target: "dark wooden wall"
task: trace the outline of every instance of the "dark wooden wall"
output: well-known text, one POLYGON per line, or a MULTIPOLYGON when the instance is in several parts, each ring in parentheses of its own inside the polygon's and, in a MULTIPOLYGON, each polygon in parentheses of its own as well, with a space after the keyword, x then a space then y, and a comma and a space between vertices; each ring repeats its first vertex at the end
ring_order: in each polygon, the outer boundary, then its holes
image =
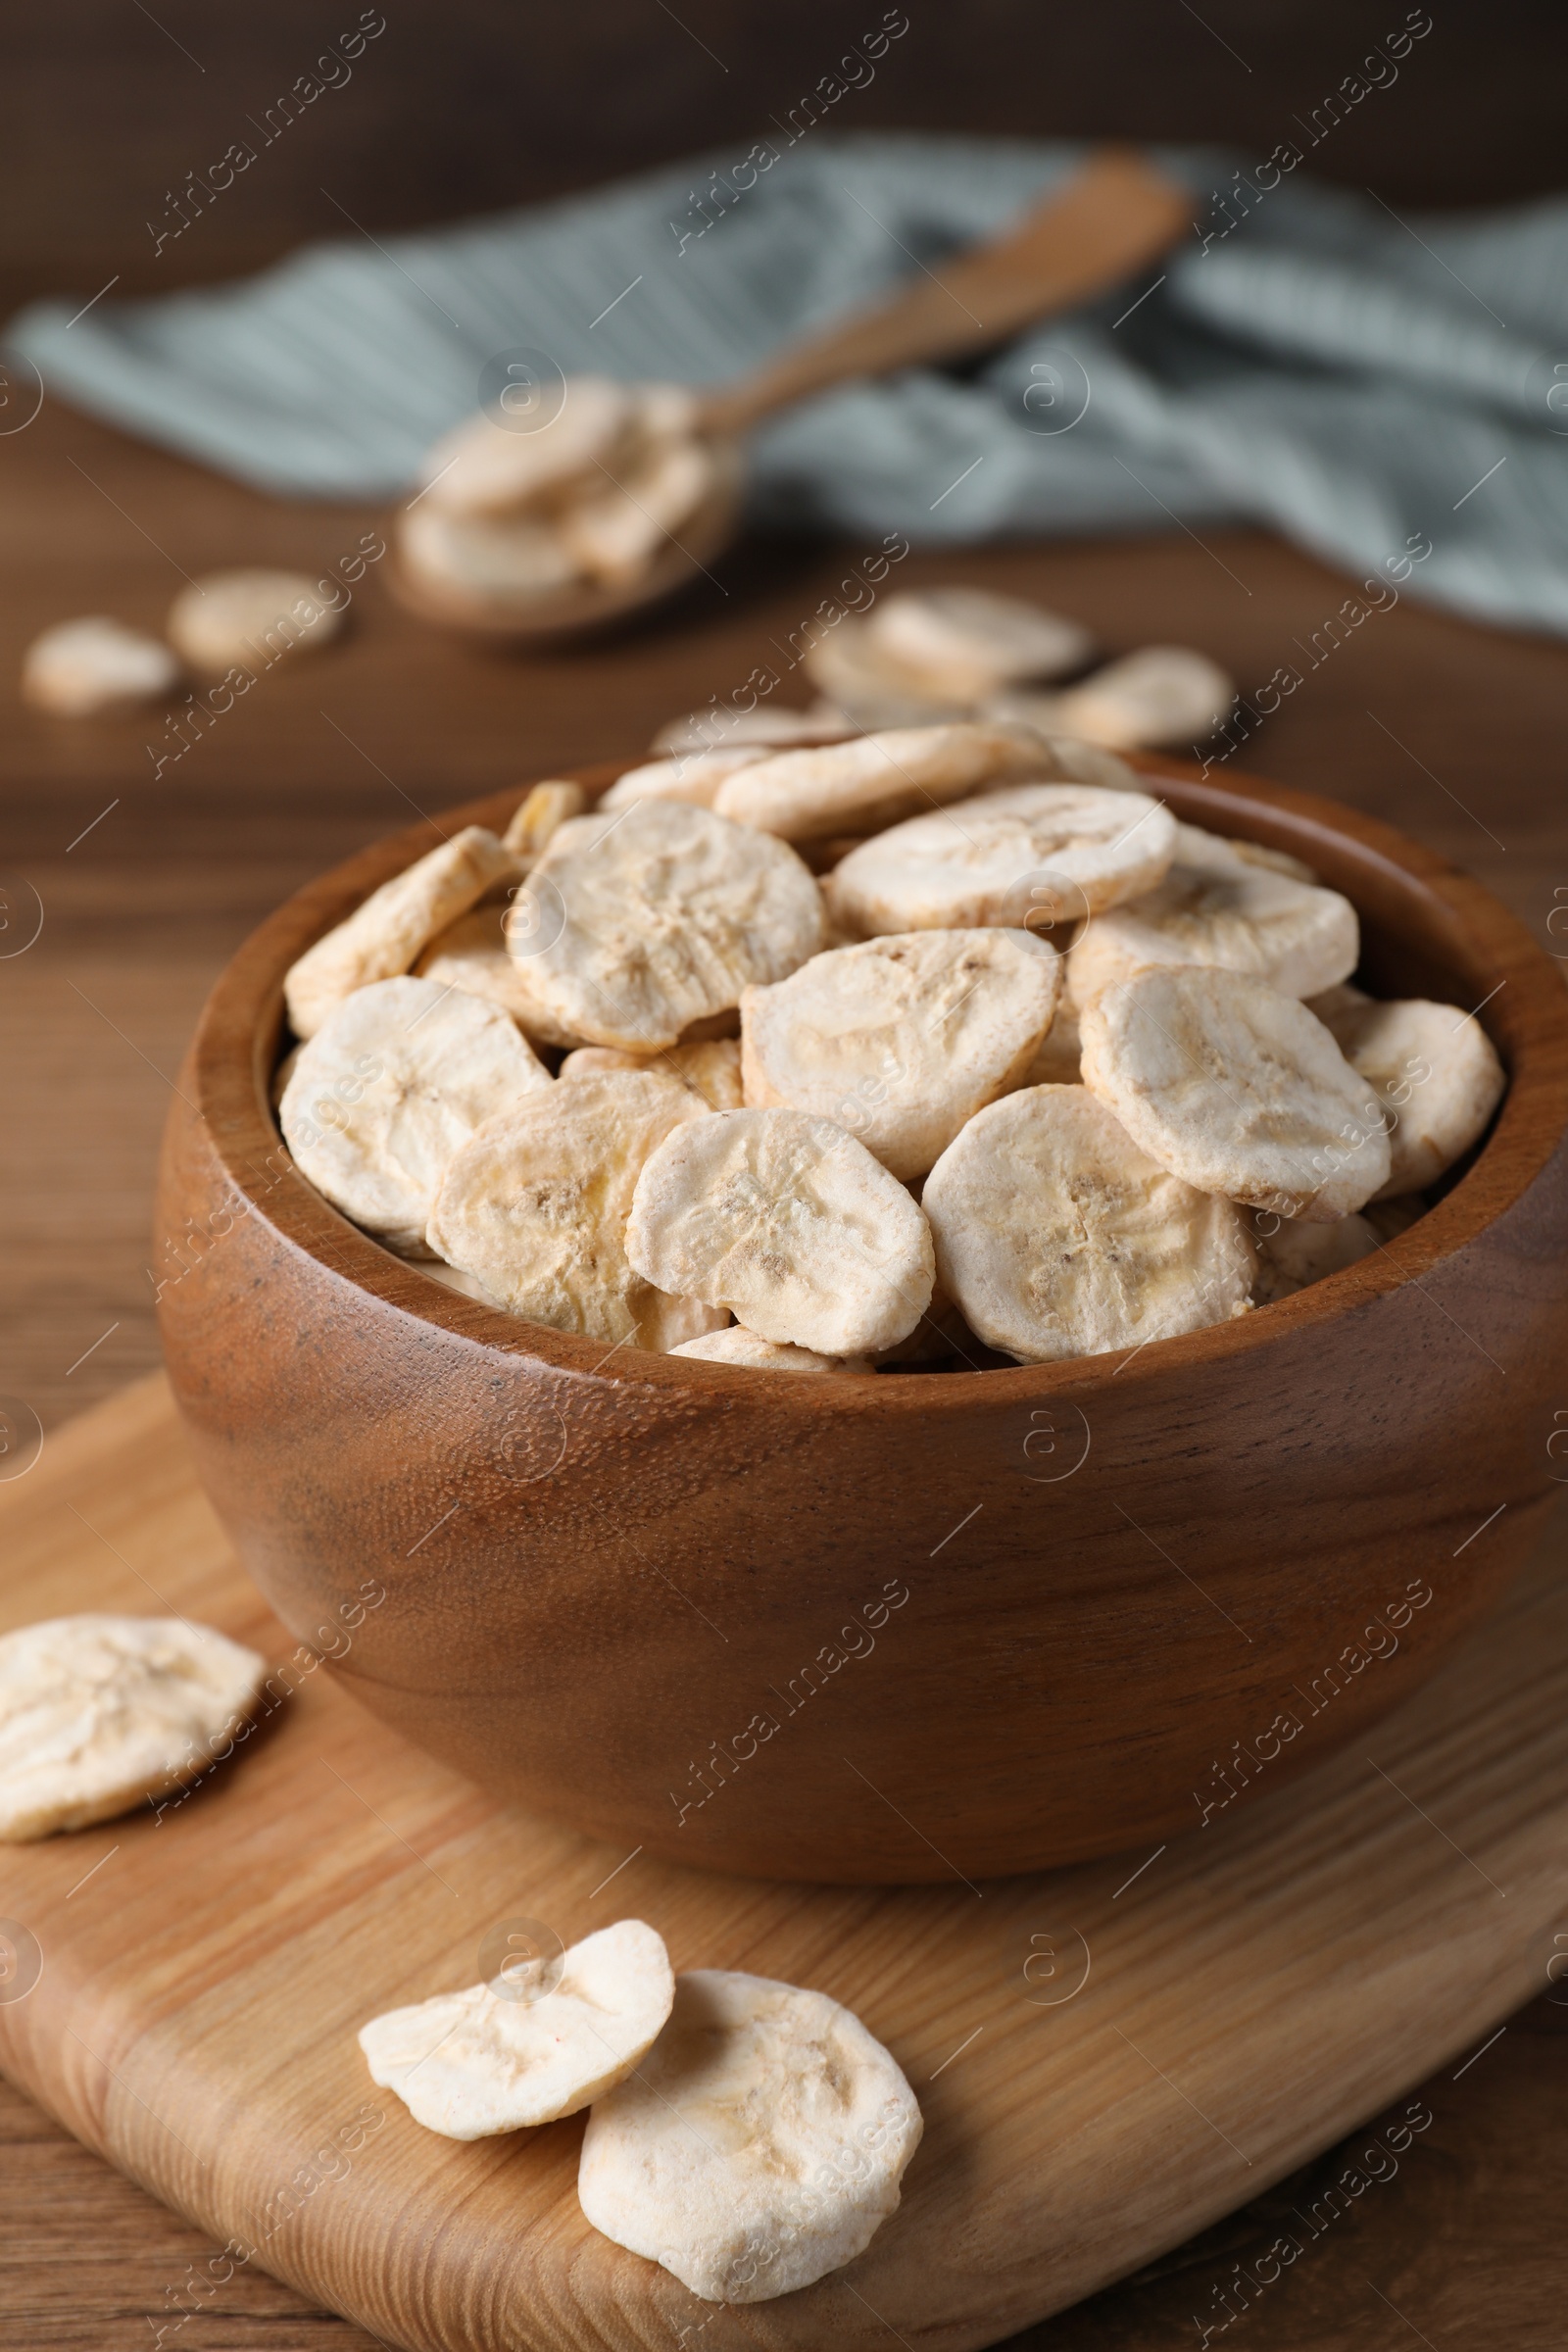
MULTIPOLYGON (((363 0, 4 0, 0 8, 0 283, 8 294, 82 285, 121 271, 122 292, 222 276, 346 225, 321 188, 369 228, 402 227, 562 192, 716 144, 742 152, 882 19, 886 0, 378 0, 387 27, 354 64, 352 80, 318 98, 189 231, 155 258, 147 221, 166 216, 166 191, 216 162, 361 14, 363 0)), ((910 27, 832 117, 842 127, 937 126, 1025 134, 1063 133, 1222 141, 1261 158, 1405 19, 1410 0, 903 0, 910 27)), ((1313 169, 1349 185, 1373 181, 1392 203, 1465 203, 1544 192, 1561 178, 1568 31, 1561 0, 1426 0, 1433 27, 1404 60, 1396 82, 1370 94, 1313 153, 1313 169)))

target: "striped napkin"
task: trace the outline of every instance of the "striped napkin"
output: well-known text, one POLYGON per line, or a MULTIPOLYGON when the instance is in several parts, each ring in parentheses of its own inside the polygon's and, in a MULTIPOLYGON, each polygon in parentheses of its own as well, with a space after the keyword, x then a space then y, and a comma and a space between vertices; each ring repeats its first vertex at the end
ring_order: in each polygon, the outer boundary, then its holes
MULTIPOLYGON (((1366 610, 1407 593, 1492 621, 1568 632, 1568 202, 1552 200, 1476 216, 1416 215, 1311 179, 1310 152, 1341 121, 1347 102, 1251 162, 1206 150, 1154 150, 1153 160, 1192 190, 1192 238, 1101 302, 1022 335, 976 369, 916 371, 813 399, 761 430, 755 445, 754 512, 770 523, 949 545, 1012 534, 1126 532, 1265 522, 1356 577, 1366 610)), ((385 241, 357 228, 242 283, 125 303, 36 302, 11 322, 4 344, 60 396, 268 491, 309 498, 392 497, 410 488, 426 446, 477 405, 499 369, 714 381, 752 367, 782 342, 865 303, 1004 224, 1069 174, 1084 151, 1066 143, 844 132, 793 111, 768 139, 551 205, 385 241)), ((183 237, 204 231, 192 193, 183 237)))

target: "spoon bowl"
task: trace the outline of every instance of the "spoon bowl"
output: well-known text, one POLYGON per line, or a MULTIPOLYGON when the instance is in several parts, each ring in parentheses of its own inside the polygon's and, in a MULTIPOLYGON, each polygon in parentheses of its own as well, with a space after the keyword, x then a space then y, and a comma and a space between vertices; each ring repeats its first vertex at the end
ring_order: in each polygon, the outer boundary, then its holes
POLYGON ((674 595, 714 562, 736 536, 745 486, 745 469, 741 444, 733 434, 705 434, 703 443, 711 462, 711 481, 704 499, 680 527, 679 537, 667 536, 650 564, 626 580, 611 583, 584 580, 565 589, 509 597, 435 585, 395 558, 389 574, 393 595, 403 607, 422 619, 472 636, 518 645, 581 635, 674 595))

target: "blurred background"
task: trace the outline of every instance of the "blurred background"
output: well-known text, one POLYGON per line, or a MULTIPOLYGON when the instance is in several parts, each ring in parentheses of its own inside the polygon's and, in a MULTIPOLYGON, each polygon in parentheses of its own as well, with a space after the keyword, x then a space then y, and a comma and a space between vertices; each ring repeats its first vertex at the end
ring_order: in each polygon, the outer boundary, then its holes
MULTIPOLYGON (((77 0, 61 12, 10 3, 0 13, 6 69, 0 99, 0 265, 10 296, 93 288, 115 270, 127 293, 235 274, 341 227, 322 186, 372 229, 402 229, 573 191, 716 145, 757 139, 883 11, 871 1, 798 0, 787 9, 717 0, 595 0, 571 9, 469 0, 394 0, 352 80, 313 107, 191 237, 154 257, 147 229, 186 172, 221 153, 360 12, 359 1, 277 0, 266 10, 226 8, 206 0, 77 0)), ((1217 143, 1267 154, 1408 11, 1402 0, 1203 1, 1137 0, 1076 8, 996 0, 928 8, 914 0, 907 33, 854 101, 853 126, 1217 143)), ((1435 28, 1397 80, 1352 114, 1311 159, 1322 177, 1414 205, 1471 205, 1529 197, 1561 185, 1564 21, 1550 0, 1464 0, 1433 11, 1435 28)))

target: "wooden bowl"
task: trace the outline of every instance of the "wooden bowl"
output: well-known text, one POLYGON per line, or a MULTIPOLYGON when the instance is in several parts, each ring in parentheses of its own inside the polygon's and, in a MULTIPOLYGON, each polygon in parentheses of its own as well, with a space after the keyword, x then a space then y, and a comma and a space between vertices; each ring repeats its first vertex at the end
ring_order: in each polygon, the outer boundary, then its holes
MULTIPOLYGON (((302 1642, 342 1654, 335 1669, 368 1708, 485 1786, 611 1842, 721 1869, 822 1882, 979 1879, 1158 1842, 1200 1827, 1367 1730, 1477 1621, 1523 1559, 1552 1494, 1568 1390, 1568 1001, 1555 963, 1483 888, 1396 832, 1330 802, 1168 761, 1143 761, 1182 817, 1300 854, 1361 909, 1367 985, 1477 1006, 1512 1076, 1493 1134, 1441 1202, 1372 1259, 1250 1317, 1115 1357, 983 1372, 810 1381, 604 1348, 511 1318, 442 1288, 349 1226, 293 1171, 268 1105, 286 966, 312 940, 439 837, 427 823, 376 845, 301 892, 255 932, 214 988, 179 1083, 160 1182, 159 1304, 171 1372, 205 1482, 253 1576, 302 1642)), ((515 788, 442 820, 505 822, 515 788)))

